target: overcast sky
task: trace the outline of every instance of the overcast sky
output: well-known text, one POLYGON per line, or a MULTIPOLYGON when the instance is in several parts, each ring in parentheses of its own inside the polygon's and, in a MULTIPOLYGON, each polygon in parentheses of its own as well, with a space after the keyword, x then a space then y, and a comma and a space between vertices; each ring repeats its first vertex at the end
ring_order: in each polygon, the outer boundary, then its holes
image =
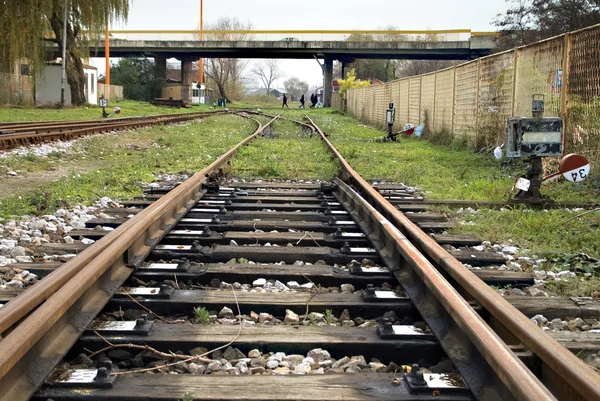
MULTIPOLYGON (((505 11, 506 7, 505 0, 329 0, 302 0, 298 1, 286 0, 204 0, 204 24, 210 23, 223 16, 234 16, 245 22, 250 21, 255 29, 283 30, 296 29, 318 30, 343 29, 352 29, 363 30, 394 26, 401 30, 448 29, 470 29, 474 31, 486 31, 495 30, 491 22, 496 15, 505 11)), ((198 28, 199 20, 200 0, 132 0, 128 23, 112 27, 114 29, 189 30, 198 28)), ((322 82, 321 69, 315 60, 287 60, 280 63, 286 77, 297 76, 312 85, 322 82)), ((93 60, 95 64, 103 74, 105 65, 99 60, 93 60)))

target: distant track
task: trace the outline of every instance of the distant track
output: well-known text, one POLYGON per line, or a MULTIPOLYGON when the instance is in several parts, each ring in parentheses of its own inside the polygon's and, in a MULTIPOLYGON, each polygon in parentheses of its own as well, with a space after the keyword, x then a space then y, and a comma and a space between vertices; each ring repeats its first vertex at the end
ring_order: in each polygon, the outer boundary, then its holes
POLYGON ((69 140, 78 138, 83 136, 101 133, 119 131, 127 129, 134 129, 156 125, 177 123, 196 119, 208 116, 224 114, 224 110, 214 112, 204 112, 156 115, 143 117, 131 117, 108 119, 72 121, 42 121, 30 122, 0 123, 0 149, 6 150, 21 146, 61 140, 69 140))

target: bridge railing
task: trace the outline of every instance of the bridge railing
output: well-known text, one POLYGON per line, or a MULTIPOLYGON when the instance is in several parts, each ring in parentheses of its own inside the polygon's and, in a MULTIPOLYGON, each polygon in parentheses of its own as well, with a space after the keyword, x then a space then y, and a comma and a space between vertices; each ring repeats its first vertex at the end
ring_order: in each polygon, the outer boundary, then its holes
POLYGON ((396 109, 396 130, 408 122, 417 125, 426 121, 432 135, 447 132, 467 139, 475 150, 485 146, 496 146, 505 142, 505 129, 506 119, 511 116, 531 116, 532 94, 543 94, 545 98, 545 115, 563 117, 565 125, 565 151, 582 153, 595 162, 596 167, 600 162, 600 60, 600 24, 588 28, 547 39, 539 42, 482 58, 433 73, 405 78, 380 85, 349 90, 346 99, 347 110, 357 117, 378 126, 385 126, 385 112, 388 102, 394 102, 396 109))
MULTIPOLYGON (((206 40, 243 40, 292 42, 297 41, 345 41, 349 40, 366 41, 378 40, 385 41, 414 41, 429 38, 436 41, 467 41, 472 36, 496 36, 495 32, 476 32, 466 29, 458 29, 454 30, 433 30, 419 31, 397 30, 272 30, 202 30, 202 37, 206 40)), ((181 30, 175 31, 153 30, 110 30, 110 38, 129 40, 191 41, 200 39, 200 30, 181 30)))

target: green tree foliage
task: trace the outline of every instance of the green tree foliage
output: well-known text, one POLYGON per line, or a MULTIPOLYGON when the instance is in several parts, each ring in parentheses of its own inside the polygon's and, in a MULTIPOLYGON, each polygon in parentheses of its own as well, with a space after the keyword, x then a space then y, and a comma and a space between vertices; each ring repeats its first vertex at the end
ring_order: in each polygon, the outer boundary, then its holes
POLYGON ((355 69, 351 69, 347 74, 345 79, 338 79, 338 83, 340 86, 340 95, 342 96, 343 106, 343 110, 346 111, 347 109, 347 98, 346 94, 349 89, 356 88, 371 86, 371 82, 368 80, 361 80, 356 77, 355 69))
POLYGON ((493 23, 505 33, 499 38, 499 46, 501 50, 523 45, 595 24, 600 23, 600 0, 507 0, 508 8, 505 14, 499 14, 493 23))
POLYGON ((338 80, 340 87, 340 94, 344 96, 348 89, 371 86, 371 82, 368 80, 362 80, 357 78, 355 69, 351 69, 346 75, 346 79, 342 79, 338 80))
MULTIPOLYGON (((11 73, 15 64, 22 60, 28 60, 32 73, 36 76, 43 68, 48 57, 47 48, 47 40, 56 43, 62 54, 63 30, 64 0, 5 0, 0 2, 0 35, 3 39, 0 43, 0 70, 11 73)), ((88 42, 97 39, 103 34, 107 21, 124 21, 127 17, 130 0, 69 0, 67 27, 67 78, 71 91, 71 96, 73 104, 81 104, 85 103, 84 86, 85 78, 81 57, 89 56, 82 50, 88 42)))
POLYGON ((160 97, 162 85, 162 82, 156 78, 154 63, 145 58, 122 58, 117 65, 111 65, 111 84, 119 85, 123 85, 124 97, 127 99, 145 101, 149 101, 156 97, 160 97))

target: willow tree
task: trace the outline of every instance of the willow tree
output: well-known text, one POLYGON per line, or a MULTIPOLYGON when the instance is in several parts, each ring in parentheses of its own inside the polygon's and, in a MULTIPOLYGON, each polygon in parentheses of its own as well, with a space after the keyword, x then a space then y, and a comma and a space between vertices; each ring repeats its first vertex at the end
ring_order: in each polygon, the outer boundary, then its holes
MULTIPOLYGON (((65 0, 0 0, 0 34, 3 39, 0 43, 0 67, 3 71, 10 72, 18 62, 24 59, 28 60, 32 73, 36 77, 49 58, 47 42, 56 43, 60 54, 62 55, 65 0)), ((71 102, 77 106, 85 102, 84 86, 85 80, 82 57, 89 57, 85 49, 90 42, 96 40, 103 35, 107 21, 124 21, 127 17, 130 0, 67 0, 67 24, 66 49, 67 81, 71 90, 71 102)))

